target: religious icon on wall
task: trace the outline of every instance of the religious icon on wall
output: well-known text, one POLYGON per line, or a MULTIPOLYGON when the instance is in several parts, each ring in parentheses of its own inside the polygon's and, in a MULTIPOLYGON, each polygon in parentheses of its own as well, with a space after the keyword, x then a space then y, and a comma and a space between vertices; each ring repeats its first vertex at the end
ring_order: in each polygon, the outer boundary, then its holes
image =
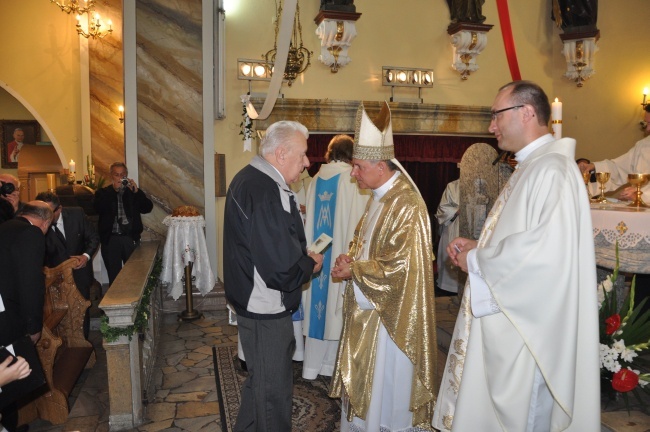
POLYGON ((1 164, 2 168, 11 169, 17 169, 21 151, 24 145, 33 145, 40 141, 40 126, 38 122, 34 120, 4 120, 0 122, 0 138, 1 164))

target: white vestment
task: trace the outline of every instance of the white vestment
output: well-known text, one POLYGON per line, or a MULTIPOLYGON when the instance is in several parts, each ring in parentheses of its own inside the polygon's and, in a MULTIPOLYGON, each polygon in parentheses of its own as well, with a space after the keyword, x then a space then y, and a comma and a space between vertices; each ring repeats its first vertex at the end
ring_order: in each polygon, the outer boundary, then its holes
MULTIPOLYGON (((596 172, 609 172, 611 176, 609 181, 606 185, 606 190, 612 190, 624 185, 628 182, 628 174, 637 173, 650 173, 650 136, 639 141, 626 153, 612 160, 607 159, 599 162, 594 162, 596 172)), ((643 193, 642 198, 645 202, 650 202, 650 183, 648 183, 641 188, 643 193)))
POLYGON ((575 140, 565 138, 542 145, 520 162, 492 208, 483 228, 476 253, 481 276, 489 289, 494 308, 491 314, 476 319, 470 304, 472 293, 471 282, 467 285, 454 331, 432 424, 442 431, 526 431, 540 375, 551 393, 552 403, 546 414, 552 432, 567 430, 578 432, 600 431, 599 350, 595 258, 590 210, 581 176, 574 161, 575 140))
POLYGON ((446 251, 447 245, 455 238, 459 236, 459 223, 458 212, 460 199, 459 184, 459 180, 454 180, 448 184, 444 191, 439 205, 436 212, 435 216, 441 228, 437 257, 437 268, 438 272, 437 285, 441 290, 458 293, 459 283, 459 269, 451 261, 446 251))
MULTIPOLYGON (((322 270, 319 274, 323 275, 325 271, 329 273, 334 265, 336 257, 347 252, 357 224, 364 212, 370 193, 359 189, 355 179, 350 176, 352 168, 350 164, 339 161, 333 161, 321 166, 319 171, 312 180, 308 189, 306 200, 307 213, 305 229, 306 239, 308 246, 314 241, 314 232, 315 216, 323 216, 314 214, 316 206, 316 190, 318 179, 329 180, 338 174, 335 214, 326 216, 323 222, 328 221, 333 224, 330 268, 322 270)), ((323 318, 325 322, 324 339, 309 337, 310 331, 310 322, 312 318, 312 290, 311 283, 304 285, 302 302, 305 315, 303 323, 303 332, 306 337, 305 350, 303 365, 303 378, 308 379, 314 379, 319 375, 332 376, 342 325, 342 307, 345 282, 330 277, 327 289, 327 301, 323 318)))

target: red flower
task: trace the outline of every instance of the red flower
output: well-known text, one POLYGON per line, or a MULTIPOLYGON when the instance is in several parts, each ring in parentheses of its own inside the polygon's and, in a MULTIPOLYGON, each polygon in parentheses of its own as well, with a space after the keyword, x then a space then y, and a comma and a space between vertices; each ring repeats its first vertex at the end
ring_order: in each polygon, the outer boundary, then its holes
POLYGON ((607 335, 611 335, 616 331, 619 329, 621 323, 621 319, 619 314, 614 314, 605 320, 606 325, 606 329, 605 331, 607 335))
POLYGON ((630 369, 621 369, 620 371, 615 373, 612 380, 612 386, 616 391, 621 392, 628 392, 634 389, 638 385, 639 379, 638 375, 630 369))

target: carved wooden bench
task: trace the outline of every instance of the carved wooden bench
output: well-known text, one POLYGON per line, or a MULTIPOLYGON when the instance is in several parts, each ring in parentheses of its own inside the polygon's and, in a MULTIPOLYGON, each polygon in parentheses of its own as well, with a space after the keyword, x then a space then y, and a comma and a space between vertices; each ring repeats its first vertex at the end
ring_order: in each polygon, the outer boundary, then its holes
POLYGON ((47 383, 35 398, 31 394, 31 400, 19 408, 19 424, 26 424, 39 417, 54 424, 63 424, 67 419, 69 411, 68 398, 84 368, 91 368, 95 363, 96 359, 93 345, 84 338, 83 325, 85 314, 90 304, 78 291, 72 275, 75 260, 70 259, 54 268, 44 268, 46 286, 42 335, 36 346, 44 370, 47 383))

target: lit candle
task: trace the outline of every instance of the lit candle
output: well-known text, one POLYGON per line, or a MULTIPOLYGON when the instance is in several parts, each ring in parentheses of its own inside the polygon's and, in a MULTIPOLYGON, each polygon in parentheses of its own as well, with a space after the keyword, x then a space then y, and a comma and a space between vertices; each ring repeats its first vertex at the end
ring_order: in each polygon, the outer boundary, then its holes
POLYGON ((55 191, 56 183, 55 178, 55 174, 52 174, 48 173, 47 176, 47 180, 48 190, 51 191, 55 191))
POLYGON ((76 171, 76 165, 74 161, 74 160, 70 159, 72 160, 69 163, 69 169, 71 173, 75 173, 76 171))
POLYGON ((646 102, 648 93, 648 89, 647 87, 643 89, 643 100, 642 105, 646 106, 646 102))
POLYGON ((554 138, 558 139, 562 138, 562 104, 556 97, 555 100, 551 105, 552 111, 551 109, 552 119, 552 127, 554 138))

